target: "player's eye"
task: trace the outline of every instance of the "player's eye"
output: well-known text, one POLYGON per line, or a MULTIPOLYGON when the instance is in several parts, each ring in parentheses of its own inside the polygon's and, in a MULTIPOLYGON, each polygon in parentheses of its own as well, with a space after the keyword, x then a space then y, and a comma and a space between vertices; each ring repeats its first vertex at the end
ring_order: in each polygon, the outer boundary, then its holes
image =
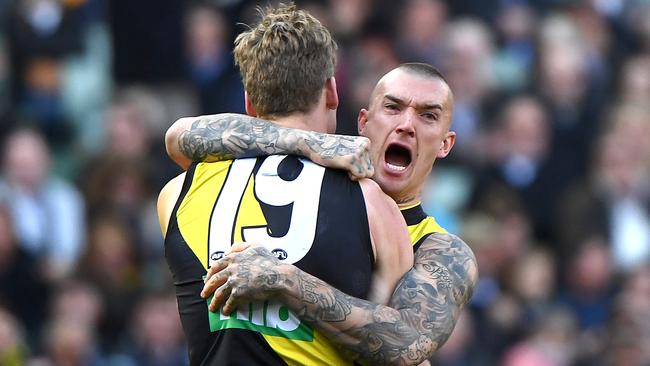
POLYGON ((388 103, 384 105, 384 108, 388 110, 395 111, 399 110, 399 106, 396 104, 392 103, 388 103))
POLYGON ((426 120, 429 121, 436 121, 438 120, 438 116, 436 113, 430 112, 425 112, 420 115, 426 120))

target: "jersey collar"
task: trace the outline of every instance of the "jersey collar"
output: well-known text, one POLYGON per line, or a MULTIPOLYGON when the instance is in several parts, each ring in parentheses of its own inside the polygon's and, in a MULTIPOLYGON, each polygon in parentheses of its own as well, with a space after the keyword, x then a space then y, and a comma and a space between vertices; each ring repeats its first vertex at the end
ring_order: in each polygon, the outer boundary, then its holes
POLYGON ((427 216, 422 207, 421 203, 416 204, 416 205, 401 209, 402 214, 408 226, 417 224, 426 218, 427 216))

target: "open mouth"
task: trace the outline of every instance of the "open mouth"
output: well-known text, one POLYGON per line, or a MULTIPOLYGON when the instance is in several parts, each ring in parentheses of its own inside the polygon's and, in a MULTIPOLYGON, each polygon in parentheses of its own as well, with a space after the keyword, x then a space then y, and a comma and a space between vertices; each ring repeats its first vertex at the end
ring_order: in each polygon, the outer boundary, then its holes
POLYGON ((410 150, 403 146, 396 144, 390 144, 385 153, 385 161, 388 167, 392 170, 398 171, 402 171, 406 169, 410 164, 412 160, 410 150))

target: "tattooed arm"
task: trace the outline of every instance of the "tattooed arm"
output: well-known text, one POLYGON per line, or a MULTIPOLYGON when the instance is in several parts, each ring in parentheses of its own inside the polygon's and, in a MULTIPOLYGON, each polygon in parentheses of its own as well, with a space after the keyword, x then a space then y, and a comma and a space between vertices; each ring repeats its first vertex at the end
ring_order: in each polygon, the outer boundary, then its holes
POLYGON ((165 137, 167 152, 174 161, 185 169, 193 162, 215 161, 275 154, 292 154, 306 157, 314 162, 328 167, 348 170, 354 179, 373 176, 374 171, 369 153, 370 142, 366 137, 335 135, 282 127, 271 122, 240 114, 218 114, 191 118, 180 118, 168 130, 165 137))
POLYGON ((273 297, 278 298, 302 319, 312 324, 339 346, 357 355, 361 361, 376 365, 416 365, 431 357, 449 337, 462 310, 471 297, 478 277, 477 264, 471 249, 458 237, 450 234, 432 234, 423 243, 416 253, 413 268, 402 277, 387 307, 351 297, 293 266, 282 264, 263 248, 254 247, 228 257, 225 261, 211 269, 203 296, 217 289, 210 307, 213 312, 226 297, 223 313, 230 313, 240 301, 257 300, 273 297))

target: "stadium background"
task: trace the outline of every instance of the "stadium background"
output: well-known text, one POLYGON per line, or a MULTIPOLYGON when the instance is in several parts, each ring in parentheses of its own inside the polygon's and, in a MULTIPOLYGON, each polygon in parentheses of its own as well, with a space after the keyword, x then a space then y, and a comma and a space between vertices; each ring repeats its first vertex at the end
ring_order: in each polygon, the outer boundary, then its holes
MULTIPOLYGON (((433 360, 435 365, 650 365, 650 89, 650 0, 462 0, 445 2, 440 0, 325 0, 300 2, 329 27, 339 44, 337 80, 340 94, 339 131, 354 134, 356 117, 379 76, 402 61, 426 61, 442 69, 456 94, 453 127, 459 135, 451 157, 438 162, 424 196, 424 208, 471 245, 479 261, 480 279, 474 298, 461 318, 452 337, 433 360)), ((174 0, 1 0, 0 5, 0 132, 2 139, 0 194, 0 365, 184 365, 185 350, 155 213, 156 192, 179 171, 165 156, 162 136, 166 128, 179 116, 243 111, 242 88, 230 54, 233 36, 255 20, 254 2, 237 0, 190 1, 174 0)))

